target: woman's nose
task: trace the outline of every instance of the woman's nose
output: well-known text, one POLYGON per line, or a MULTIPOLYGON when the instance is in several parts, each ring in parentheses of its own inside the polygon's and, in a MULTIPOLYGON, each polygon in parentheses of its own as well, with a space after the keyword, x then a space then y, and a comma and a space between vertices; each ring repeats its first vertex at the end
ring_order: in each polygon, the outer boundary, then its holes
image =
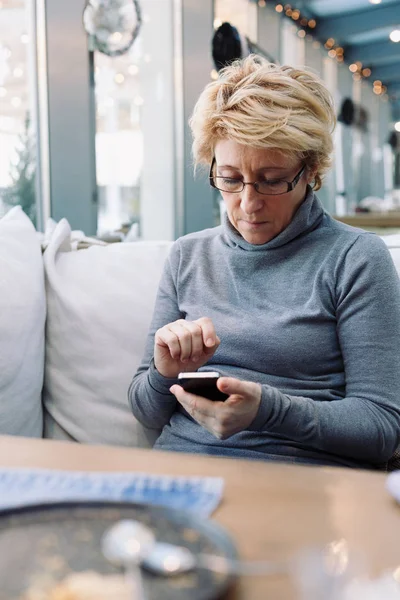
POLYGON ((250 214, 262 208, 264 203, 262 196, 255 189, 253 185, 245 185, 245 186, 241 194, 241 208, 245 213, 250 214))

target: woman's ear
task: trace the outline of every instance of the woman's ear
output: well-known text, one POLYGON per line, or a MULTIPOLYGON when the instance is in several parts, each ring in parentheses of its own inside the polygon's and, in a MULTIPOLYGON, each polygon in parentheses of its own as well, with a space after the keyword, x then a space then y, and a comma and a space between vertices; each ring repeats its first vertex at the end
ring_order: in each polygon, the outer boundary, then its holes
POLYGON ((310 185, 315 181, 315 177, 317 173, 317 169, 309 169, 308 167, 307 172, 307 183, 310 185))

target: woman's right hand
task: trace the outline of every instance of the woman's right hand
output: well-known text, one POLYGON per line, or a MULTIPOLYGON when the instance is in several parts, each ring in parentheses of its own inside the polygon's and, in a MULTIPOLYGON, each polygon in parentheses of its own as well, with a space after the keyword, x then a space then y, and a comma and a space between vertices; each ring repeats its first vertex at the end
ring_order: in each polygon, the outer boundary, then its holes
POLYGON ((195 371, 205 364, 215 353, 220 343, 211 319, 203 317, 194 321, 188 321, 181 319, 166 325, 158 330, 155 335, 154 356, 154 363, 157 370, 163 377, 174 378, 181 372, 195 371))

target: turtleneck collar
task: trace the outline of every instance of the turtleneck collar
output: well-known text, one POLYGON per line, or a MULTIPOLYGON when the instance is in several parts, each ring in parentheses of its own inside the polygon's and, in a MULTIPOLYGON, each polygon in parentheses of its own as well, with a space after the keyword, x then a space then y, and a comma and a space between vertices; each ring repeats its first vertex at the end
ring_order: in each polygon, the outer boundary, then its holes
POLYGON ((307 194, 305 199, 296 212, 292 220, 284 230, 274 238, 264 244, 257 245, 247 242, 231 224, 226 213, 223 216, 222 226, 223 234, 229 247, 239 247, 244 250, 253 251, 264 251, 280 247, 290 242, 301 235, 315 228, 321 221, 325 212, 320 202, 309 186, 307 194))

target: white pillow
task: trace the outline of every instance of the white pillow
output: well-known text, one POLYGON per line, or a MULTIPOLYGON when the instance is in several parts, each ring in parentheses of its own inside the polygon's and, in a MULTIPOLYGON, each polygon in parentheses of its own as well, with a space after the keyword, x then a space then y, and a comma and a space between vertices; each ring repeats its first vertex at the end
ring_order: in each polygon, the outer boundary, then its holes
POLYGON ((0 221, 0 433, 34 437, 42 437, 43 419, 41 398, 44 364, 44 341, 46 310, 43 265, 40 245, 34 226, 20 207, 13 207, 0 221))
POLYGON ((68 222, 64 219, 58 223, 44 255, 47 299, 46 358, 44 394, 45 414, 45 437, 71 439, 81 442, 151 447, 159 432, 143 428, 135 419, 128 404, 127 391, 131 380, 141 360, 162 268, 172 242, 140 242, 111 244, 104 247, 96 246, 81 250, 71 250, 70 240, 71 232, 68 222))
POLYGON ((393 234, 381 236, 382 239, 386 244, 390 252, 391 256, 396 268, 397 272, 400 277, 400 234, 393 234))

